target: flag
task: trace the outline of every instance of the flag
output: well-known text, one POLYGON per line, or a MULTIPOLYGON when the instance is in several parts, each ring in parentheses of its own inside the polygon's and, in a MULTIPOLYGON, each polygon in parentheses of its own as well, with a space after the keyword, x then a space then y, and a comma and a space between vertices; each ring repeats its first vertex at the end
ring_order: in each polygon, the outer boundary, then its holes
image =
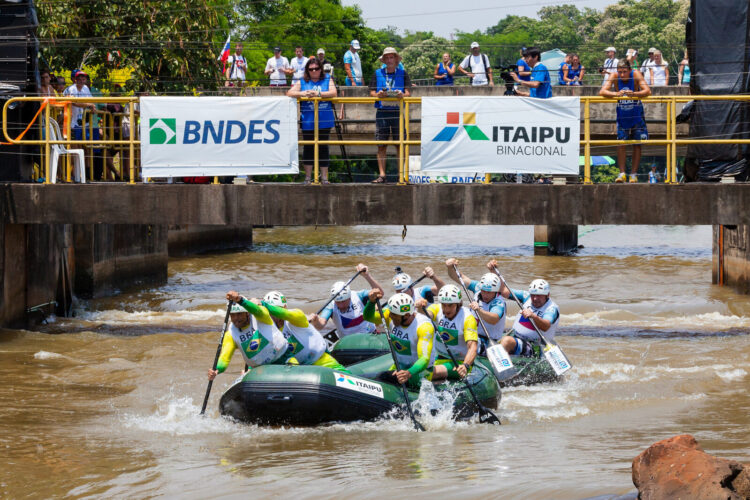
POLYGON ((222 70, 222 74, 225 70, 226 62, 230 54, 230 36, 232 35, 228 35, 228 37, 224 45, 221 53, 217 60, 221 60, 223 64, 222 70))

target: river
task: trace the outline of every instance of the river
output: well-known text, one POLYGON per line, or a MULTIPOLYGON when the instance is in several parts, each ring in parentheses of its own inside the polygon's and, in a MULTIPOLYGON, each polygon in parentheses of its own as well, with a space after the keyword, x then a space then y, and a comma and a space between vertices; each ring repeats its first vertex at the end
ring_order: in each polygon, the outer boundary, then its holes
MULTIPOLYGON (((750 463, 750 298, 711 284, 711 227, 579 226, 581 250, 575 257, 533 257, 532 227, 409 227, 403 240, 401 227, 283 228, 256 230, 254 250, 170 260, 167 285, 126 291, 114 297, 77 302, 75 318, 52 318, 36 331, 0 331, 0 449, 4 452, 0 481, 0 496, 10 498, 259 498, 275 496, 303 498, 547 498, 570 499, 633 491, 630 466, 633 458, 656 440, 691 432, 707 452, 750 463), (489 257, 496 257, 510 286, 525 287, 535 277, 546 277, 563 314, 557 339, 575 367, 562 383, 504 389, 500 406, 501 427, 452 422, 445 412, 421 419, 428 432, 416 434, 408 421, 341 424, 315 428, 269 428, 235 423, 218 416, 218 398, 243 369, 238 354, 214 385, 205 419, 198 416, 223 317, 225 291, 235 288, 248 296, 260 296, 271 289, 284 291, 291 305, 312 312, 323 303, 333 281, 348 279, 358 262, 366 262, 389 294, 393 267, 400 266, 414 277, 428 264, 446 278, 444 259, 456 256, 465 275, 479 278, 489 257)), ((352 288, 363 289, 367 283, 359 277, 352 288)))

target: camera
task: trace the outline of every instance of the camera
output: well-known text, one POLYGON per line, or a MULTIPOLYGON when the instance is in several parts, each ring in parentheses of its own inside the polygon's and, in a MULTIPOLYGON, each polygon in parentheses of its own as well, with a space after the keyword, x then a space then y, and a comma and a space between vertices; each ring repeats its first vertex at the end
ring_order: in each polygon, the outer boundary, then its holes
POLYGON ((504 95, 518 95, 514 89, 515 83, 513 78, 510 73, 518 71, 516 66, 510 66, 500 65, 495 67, 499 72, 499 76, 504 81, 506 88, 504 95))

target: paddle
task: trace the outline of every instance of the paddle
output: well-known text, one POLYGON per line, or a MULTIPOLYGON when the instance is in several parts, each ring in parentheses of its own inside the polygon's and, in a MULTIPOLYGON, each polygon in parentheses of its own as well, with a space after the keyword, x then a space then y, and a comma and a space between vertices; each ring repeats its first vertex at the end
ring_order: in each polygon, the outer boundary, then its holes
POLYGON ((326 303, 318 310, 316 314, 320 315, 327 306, 333 301, 336 296, 354 281, 354 279, 363 271, 357 271, 336 293, 332 295, 326 303))
MULTIPOLYGON (((530 322, 536 331, 544 347, 543 352, 544 356, 557 375, 561 375, 571 369, 572 365, 567 357, 558 345, 548 342, 539 329, 533 320, 529 318, 530 322)), ((503 284, 510 290, 505 280, 497 268, 493 265, 493 270, 499 277, 503 284)), ((516 296, 511 291, 510 294, 522 312, 523 306, 516 296)))
MULTIPOLYGON (((386 332, 386 336, 396 371, 400 370, 399 364, 391 338, 391 331, 385 319, 383 309, 378 298, 376 305, 386 332)), ((406 385, 402 383, 401 386, 408 413, 417 431, 425 431, 425 429, 416 419, 413 412, 407 390, 406 385)))
POLYGON ((406 289, 408 289, 412 288, 427 277, 428 276, 424 275, 423 276, 414 281, 413 281, 408 285, 406 289))
MULTIPOLYGON (((502 382, 515 376, 517 373, 510 357, 505 348, 492 339, 483 321, 477 312, 473 313, 481 326, 490 346, 487 349, 487 357, 490 362, 493 372, 498 381, 502 382)), ((463 278, 457 266, 454 263, 453 267, 461 285, 469 300, 473 302, 474 298, 464 283, 463 278)))
MULTIPOLYGON (((497 425, 501 425, 499 418, 491 411, 482 405, 466 377, 461 379, 470 393, 479 409, 480 414, 479 419, 480 423, 491 423, 497 425)), ((434 320, 428 313, 427 316, 430 320, 436 333, 435 337, 439 338, 455 367, 458 367, 458 363, 454 355, 449 348, 442 337, 434 320)))
MULTIPOLYGON (((221 333, 214 361, 212 366, 212 370, 216 370, 217 365, 220 355, 224 336, 227 329, 232 305, 232 301, 228 301, 227 308, 221 333)), ((212 386, 213 380, 209 380, 201 410, 199 415, 204 415, 209 397, 212 386)))

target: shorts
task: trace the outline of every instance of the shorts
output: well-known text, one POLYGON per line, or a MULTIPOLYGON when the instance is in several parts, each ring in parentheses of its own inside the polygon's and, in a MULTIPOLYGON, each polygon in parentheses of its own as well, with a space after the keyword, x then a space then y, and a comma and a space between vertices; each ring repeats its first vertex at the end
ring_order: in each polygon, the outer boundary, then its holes
MULTIPOLYGON (((461 378, 458 374, 457 369, 457 365, 451 361, 453 360, 440 358, 435 361, 435 365, 443 365, 447 370, 448 376, 447 378, 451 380, 458 380, 461 378)), ((473 365, 469 368, 468 373, 472 373, 471 372, 473 368, 473 365)))
POLYGON ((641 122, 639 125, 631 128, 621 128, 618 123, 617 132, 617 140, 648 140, 648 133, 645 122, 641 122))
POLYGON ((375 140, 389 140, 390 136, 393 140, 399 140, 399 109, 385 109, 381 108, 376 110, 376 129, 375 140))
POLYGON ((509 353, 512 355, 526 357, 539 357, 540 349, 536 345, 529 341, 525 339, 513 335, 513 337, 516 342, 516 347, 513 353, 509 353))

